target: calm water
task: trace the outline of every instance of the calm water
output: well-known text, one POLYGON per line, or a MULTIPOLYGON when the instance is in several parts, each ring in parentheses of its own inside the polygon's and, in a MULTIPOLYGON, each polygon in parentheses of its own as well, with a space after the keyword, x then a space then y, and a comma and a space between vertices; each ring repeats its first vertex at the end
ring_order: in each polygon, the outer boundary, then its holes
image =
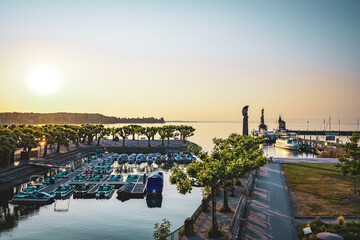
MULTIPOLYGON (((194 188, 191 194, 181 195, 177 192, 176 187, 170 184, 168 180, 169 174, 168 170, 162 170, 165 174, 163 196, 160 208, 148 206, 146 199, 133 199, 123 202, 116 198, 116 192, 110 200, 80 199, 61 200, 57 202, 57 208, 69 210, 62 212, 54 211, 55 204, 40 207, 14 206, 1 197, 1 215, 0 224, 9 229, 0 233, 1 239, 67 239, 105 239, 152 239, 154 223, 159 222, 166 217, 172 224, 171 230, 174 230, 183 224, 184 220, 191 215, 200 204, 202 198, 201 189, 194 188)), ((210 151, 212 147, 212 138, 217 137, 225 137, 234 132, 242 133, 242 123, 170 123, 176 125, 186 124, 194 126, 196 130, 195 135, 188 139, 203 147, 206 151, 210 151)), ((271 145, 267 145, 263 147, 265 155, 274 156, 315 157, 315 155, 278 149, 271 145)), ((290 129, 306 129, 306 124, 288 125, 290 129)), ((258 123, 250 123, 249 130, 257 128, 258 123)), ((150 169, 131 169, 135 172, 144 172, 150 169)), ((354 126, 345 126, 342 130, 352 130, 354 126)), ((269 129, 275 128, 275 124, 269 126, 269 129)))

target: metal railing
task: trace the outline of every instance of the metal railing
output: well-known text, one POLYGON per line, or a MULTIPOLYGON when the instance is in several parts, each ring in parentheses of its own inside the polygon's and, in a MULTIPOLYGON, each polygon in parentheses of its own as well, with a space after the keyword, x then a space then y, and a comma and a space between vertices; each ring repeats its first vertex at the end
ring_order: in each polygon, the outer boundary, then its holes
POLYGON ((254 189, 257 171, 252 171, 254 172, 251 172, 248 178, 245 188, 244 187, 245 190, 241 197, 234 214, 230 224, 230 230, 232 234, 231 240, 232 239, 238 239, 241 234, 243 227, 245 224, 244 218, 246 213, 246 209, 248 205, 248 202, 247 197, 252 195, 252 193, 254 189))
POLYGON ((185 226, 183 225, 168 235, 166 236, 166 240, 176 240, 180 239, 180 233, 181 229, 185 226))

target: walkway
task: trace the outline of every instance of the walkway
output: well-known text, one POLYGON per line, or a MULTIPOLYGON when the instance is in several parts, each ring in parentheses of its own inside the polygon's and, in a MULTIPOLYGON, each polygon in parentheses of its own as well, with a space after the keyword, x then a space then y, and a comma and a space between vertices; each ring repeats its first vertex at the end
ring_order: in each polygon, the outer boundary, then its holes
POLYGON ((288 194, 285 185, 284 177, 282 173, 282 169, 280 163, 272 163, 262 167, 259 172, 256 184, 256 188, 254 192, 249 215, 244 239, 253 240, 257 239, 272 240, 298 240, 297 232, 292 220, 288 194))
POLYGON ((304 162, 311 163, 337 163, 339 159, 335 158, 311 158, 285 157, 273 157, 273 162, 276 163, 278 162, 283 163, 296 163, 294 162, 301 163, 306 163, 304 162))

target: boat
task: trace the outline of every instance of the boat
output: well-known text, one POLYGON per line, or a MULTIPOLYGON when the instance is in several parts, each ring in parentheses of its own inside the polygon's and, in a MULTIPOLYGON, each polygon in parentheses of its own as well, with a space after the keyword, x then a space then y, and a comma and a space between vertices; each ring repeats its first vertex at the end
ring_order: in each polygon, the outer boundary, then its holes
POLYGON ((73 185, 61 185, 63 186, 58 186, 57 189, 55 189, 53 193, 55 194, 55 197, 60 198, 64 198, 71 194, 75 189, 77 187, 73 185))
POLYGON ((97 173, 102 174, 110 174, 112 172, 112 168, 110 166, 106 165, 104 166, 96 166, 94 169, 97 173))
POLYGON ((123 177, 122 175, 111 175, 108 181, 110 182, 111 181, 120 181, 124 178, 123 177))
POLYGON ((183 159, 179 156, 175 156, 174 158, 177 164, 178 163, 183 163, 183 159))
POLYGON ((90 177, 86 175, 80 175, 78 176, 77 176, 71 181, 76 182, 83 182, 87 181, 90 177))
POLYGON ((136 158, 137 157, 132 155, 128 158, 128 162, 130 165, 134 163, 136 158))
POLYGON ((174 159, 172 156, 168 156, 170 157, 167 157, 167 163, 169 164, 173 164, 175 160, 174 159))
POLYGON ((12 203, 17 204, 25 203, 38 204, 48 204, 53 202, 55 197, 54 194, 50 194, 42 192, 34 192, 30 194, 25 194, 19 193, 21 194, 15 195, 12 199, 12 203))
POLYGON ((55 176, 53 177, 58 178, 64 178, 68 176, 71 172, 72 171, 61 171, 55 176))
POLYGON ((105 175, 99 174, 95 174, 97 175, 92 175, 92 178, 91 176, 90 181, 100 181, 104 179, 105 177, 105 175))
POLYGON ((31 194, 40 190, 41 189, 45 187, 44 185, 38 184, 28 184, 26 188, 26 190, 25 188, 22 192, 21 190, 21 193, 26 194, 31 194))
POLYGON ((118 199, 119 198, 123 200, 124 199, 129 199, 131 195, 131 193, 134 187, 134 184, 130 182, 126 182, 121 188, 117 190, 118 199))
POLYGON ((300 142, 299 142, 298 138, 280 138, 276 140, 275 147, 291 150, 300 150, 301 146, 300 142))
POLYGON ((160 195, 162 194, 163 186, 163 180, 164 176, 162 172, 160 171, 155 171, 151 173, 150 173, 147 179, 146 186, 146 194, 149 195, 160 195))
POLYGON ((143 160, 143 156, 137 156, 136 159, 136 164, 140 165, 141 164, 143 160))
POLYGON ((137 174, 133 174, 132 176, 130 173, 127 177, 126 182, 137 182, 139 178, 139 175, 137 174))
POLYGON ((115 190, 114 191, 115 186, 113 185, 102 185, 97 191, 95 195, 97 199, 98 198, 110 198, 112 194, 113 194, 115 190))
POLYGON ((77 187, 78 188, 74 190, 73 195, 74 198, 86 198, 87 196, 88 191, 94 186, 90 184, 88 185, 81 185, 77 187))
POLYGON ((42 184, 49 185, 51 183, 55 183, 56 181, 55 177, 54 179, 53 177, 51 182, 50 179, 50 177, 47 177, 43 182, 42 180, 42 184))
POLYGON ((164 160, 160 157, 162 156, 157 156, 155 159, 155 163, 158 165, 160 165, 163 161, 164 160))
POLYGON ((154 157, 149 155, 149 157, 148 155, 146 162, 147 160, 148 165, 151 165, 153 163, 154 159, 154 157))

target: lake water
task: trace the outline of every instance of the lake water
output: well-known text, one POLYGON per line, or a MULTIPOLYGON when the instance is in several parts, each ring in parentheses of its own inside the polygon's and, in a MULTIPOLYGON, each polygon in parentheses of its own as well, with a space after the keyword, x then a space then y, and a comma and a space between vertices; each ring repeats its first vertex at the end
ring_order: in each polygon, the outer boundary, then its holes
MULTIPOLYGON (((160 207, 149 207, 146 199, 133 199, 123 202, 116 198, 116 193, 108 200, 84 199, 57 200, 56 207, 67 211, 59 212, 54 210, 55 204, 40 207, 30 206, 15 206, 11 204, 2 196, 1 203, 0 226, 3 230, 0 234, 1 239, 58 239, 152 239, 153 228, 155 223, 167 218, 172 224, 171 230, 174 230, 183 224, 184 220, 194 212, 201 202, 202 194, 200 189, 194 188, 191 194, 181 195, 177 192, 176 187, 168 182, 169 170, 162 170, 165 174, 163 196, 160 207)), ((223 138, 234 132, 242 133, 242 123, 169 123, 176 125, 186 124, 194 126, 196 130, 195 135, 188 139, 203 147, 207 151, 212 150, 212 138, 217 137, 223 138)), ((272 145, 267 145, 263 147, 265 155, 274 156, 315 157, 314 155, 277 149, 272 145)), ((151 170, 146 168, 134 168, 130 171, 142 173, 151 170)), ((306 129, 307 126, 294 124, 288 128, 299 129, 306 129)), ((250 123, 249 130, 257 128, 258 123, 250 123)), ((143 126, 155 126, 150 123, 143 126)), ((276 126, 269 126, 270 130, 276 126)))

